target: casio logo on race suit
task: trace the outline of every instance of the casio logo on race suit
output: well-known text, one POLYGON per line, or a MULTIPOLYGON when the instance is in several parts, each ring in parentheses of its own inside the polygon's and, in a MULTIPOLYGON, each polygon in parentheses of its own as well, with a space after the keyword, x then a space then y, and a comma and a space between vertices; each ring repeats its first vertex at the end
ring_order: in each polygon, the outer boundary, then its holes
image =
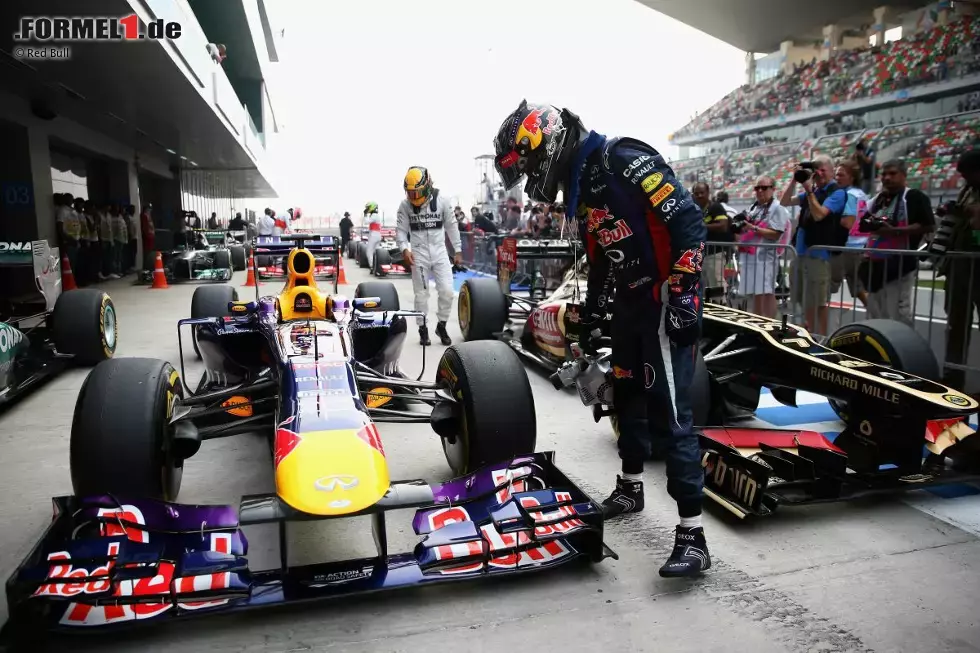
POLYGON ((10 351, 18 345, 24 340, 23 334, 18 330, 6 324, 0 323, 0 354, 5 354, 10 351))
POLYGON ((630 237, 634 234, 624 219, 619 219, 614 224, 612 229, 607 229, 603 228, 598 230, 597 235, 600 244, 605 248, 616 242, 630 237))
POLYGON ((628 178, 641 166, 652 158, 650 155, 641 155, 632 161, 623 173, 624 177, 628 178))

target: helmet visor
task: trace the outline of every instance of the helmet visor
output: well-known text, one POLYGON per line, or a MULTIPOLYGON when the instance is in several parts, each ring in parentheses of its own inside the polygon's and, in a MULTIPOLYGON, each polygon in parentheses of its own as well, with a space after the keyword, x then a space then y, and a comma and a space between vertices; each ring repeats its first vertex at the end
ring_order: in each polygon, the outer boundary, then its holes
POLYGON ((501 179, 505 189, 509 190, 518 184, 524 176, 526 172, 526 158, 520 156, 516 150, 511 150, 510 152, 496 156, 494 162, 495 168, 501 179))

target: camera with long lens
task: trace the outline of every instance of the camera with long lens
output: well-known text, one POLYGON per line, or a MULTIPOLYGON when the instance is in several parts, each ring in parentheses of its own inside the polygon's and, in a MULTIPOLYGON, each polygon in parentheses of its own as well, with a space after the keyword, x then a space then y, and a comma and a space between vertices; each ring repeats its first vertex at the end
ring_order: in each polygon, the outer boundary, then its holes
POLYGON ((730 218, 731 231, 736 234, 741 233, 749 219, 747 212, 743 211, 730 218))
POLYGON ((859 225, 859 232, 864 233, 874 233, 881 229, 885 225, 889 223, 888 218, 873 216, 869 214, 861 218, 859 225))
POLYGON ((798 183, 803 183, 807 181, 811 178, 816 167, 815 162, 800 162, 793 174, 794 180, 798 183))

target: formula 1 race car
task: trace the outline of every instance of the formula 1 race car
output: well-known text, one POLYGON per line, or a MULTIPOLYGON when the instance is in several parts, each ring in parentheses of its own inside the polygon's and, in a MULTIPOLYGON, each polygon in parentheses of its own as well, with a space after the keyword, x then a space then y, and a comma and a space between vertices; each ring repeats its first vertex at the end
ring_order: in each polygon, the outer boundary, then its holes
MULTIPOLYGON (((260 236, 255 239, 254 248, 257 264, 256 279, 285 279, 288 274, 285 264, 294 243, 289 236, 260 236)), ((316 243, 310 250, 314 255, 313 277, 322 280, 334 280, 334 292, 337 292, 337 285, 339 277, 339 240, 336 236, 306 232, 296 232, 296 236, 308 242, 316 243)))
POLYGON ((510 345, 521 356, 554 371, 569 358, 569 343, 577 339, 568 323, 577 314, 567 312, 568 305, 577 306, 585 292, 587 271, 585 262, 577 242, 568 240, 542 240, 506 237, 497 248, 497 279, 473 277, 464 281, 460 290, 457 310, 460 329, 466 342, 498 338, 510 345))
MULTIPOLYGON (((739 517, 770 515, 778 506, 846 500, 870 494, 902 492, 930 486, 980 481, 980 441, 965 421, 980 406, 972 397, 938 383, 939 366, 927 342, 909 326, 889 320, 871 320, 844 325, 828 338, 828 347, 817 343, 804 328, 708 302, 704 307, 703 337, 690 395, 702 445, 706 495, 739 517), (832 440, 817 432, 739 426, 728 420, 733 405, 751 413, 757 408, 761 387, 768 387, 777 401, 795 407, 798 390, 828 397, 846 427, 832 440)), ((592 406, 595 419, 611 413, 612 394, 602 357, 585 357, 567 363, 552 377, 557 386, 577 385, 584 403, 592 406)))
POLYGON ((0 243, 0 367, 0 407, 24 395, 48 379, 72 365, 94 365, 114 355, 117 339, 117 324, 114 306, 108 294, 96 289, 79 289, 62 292, 61 268, 57 249, 52 250, 46 240, 20 243, 0 243))
POLYGON ((399 310, 394 285, 377 281, 360 286, 353 299, 321 293, 312 274, 313 255, 295 235, 296 246, 287 259, 288 280, 280 294, 238 302, 233 287, 208 286, 197 289, 195 299, 211 308, 211 317, 179 321, 194 330, 207 371, 192 393, 181 381, 182 374, 163 360, 119 358, 101 364, 92 371, 79 393, 71 435, 71 475, 75 495, 54 498, 55 517, 42 538, 6 583, 10 616, 2 635, 15 640, 41 630, 76 631, 178 619, 209 611, 229 611, 396 588, 542 570, 579 559, 596 562, 615 555, 603 542, 601 508, 554 465, 552 453, 534 453, 537 426, 531 388, 519 360, 502 342, 464 343, 444 351, 434 383, 409 379, 399 371, 398 361, 409 318, 421 314, 399 310), (277 491, 244 497, 239 506, 175 505, 183 467, 205 440, 250 432, 267 435, 277 491), (287 523, 299 520, 316 520, 371 515, 377 557, 290 567, 287 554, 287 523), (377 422, 431 423, 457 479, 431 485, 421 480, 391 481, 377 422), (244 525, 278 523, 281 560, 279 567, 261 571, 249 567, 244 525), (385 511, 414 508, 413 529, 421 539, 412 552, 388 553, 385 511))
MULTIPOLYGON (((189 230, 175 234, 165 229, 157 229, 155 233, 156 246, 161 253, 164 269, 168 282, 192 281, 230 281, 234 271, 242 271, 246 269, 247 254, 245 246, 237 242, 228 232, 215 230, 189 230)), ((153 270, 142 270, 139 275, 139 282, 144 283, 152 283, 153 270)))
MULTIPOLYGON (((370 273, 380 278, 391 276, 411 276, 411 266, 405 262, 403 253, 397 244, 395 229, 382 229, 382 239, 375 251, 370 273)), ((366 250, 358 255, 366 260, 366 250)))

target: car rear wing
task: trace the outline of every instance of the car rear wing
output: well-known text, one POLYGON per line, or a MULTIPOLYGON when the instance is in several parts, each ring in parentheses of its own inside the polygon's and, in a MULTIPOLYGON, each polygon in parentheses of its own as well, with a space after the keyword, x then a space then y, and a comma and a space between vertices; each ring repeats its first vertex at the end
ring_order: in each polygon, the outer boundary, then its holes
POLYGON ((295 248, 307 248, 311 253, 335 254, 339 253, 339 240, 336 236, 320 234, 290 234, 279 236, 257 236, 253 242, 256 253, 285 254, 295 248))
POLYGON ((577 560, 600 561, 617 555, 604 544, 602 508, 554 465, 552 452, 515 457, 438 485, 418 480, 391 483, 388 493, 375 505, 353 516, 370 514, 377 556, 289 567, 286 526, 289 522, 324 518, 297 512, 273 494, 244 496, 239 507, 176 504, 115 496, 53 498, 54 516, 44 535, 5 583, 10 618, 0 633, 0 644, 27 635, 53 631, 101 630, 178 619, 215 611, 234 611, 268 605, 293 603, 414 586, 541 570, 577 560), (280 566, 257 570, 247 561, 248 543, 241 527, 271 522, 279 524, 280 566), (415 509, 412 527, 419 539, 413 550, 389 554, 385 511, 415 509))

